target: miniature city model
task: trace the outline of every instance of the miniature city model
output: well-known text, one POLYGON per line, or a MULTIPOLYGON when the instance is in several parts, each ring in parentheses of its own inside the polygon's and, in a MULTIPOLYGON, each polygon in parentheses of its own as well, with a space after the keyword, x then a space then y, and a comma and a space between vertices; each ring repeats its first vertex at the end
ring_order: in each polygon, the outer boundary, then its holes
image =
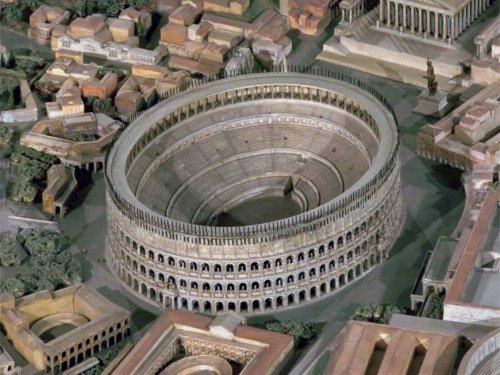
POLYGON ((452 375, 500 375, 500 28, 500 0, 0 0, 0 375, 452 375))

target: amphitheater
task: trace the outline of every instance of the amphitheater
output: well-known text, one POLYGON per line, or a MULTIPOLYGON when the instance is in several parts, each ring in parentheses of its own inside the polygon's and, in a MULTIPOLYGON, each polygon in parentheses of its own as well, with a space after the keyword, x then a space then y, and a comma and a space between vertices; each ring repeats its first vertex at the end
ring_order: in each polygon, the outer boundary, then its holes
POLYGON ((196 85, 160 103, 136 117, 118 139, 109 153, 106 166, 108 224, 106 258, 108 265, 128 290, 157 305, 210 313, 232 310, 246 315, 295 306, 329 295, 353 282, 385 259, 397 236, 402 222, 398 129, 390 107, 375 91, 360 83, 354 84, 313 73, 275 72, 249 74, 196 85))

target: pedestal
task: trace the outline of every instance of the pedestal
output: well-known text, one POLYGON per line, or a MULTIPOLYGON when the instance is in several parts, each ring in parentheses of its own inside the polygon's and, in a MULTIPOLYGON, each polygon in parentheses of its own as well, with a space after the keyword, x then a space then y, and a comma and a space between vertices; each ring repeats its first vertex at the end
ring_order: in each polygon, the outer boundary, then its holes
POLYGON ((437 92, 431 95, 428 89, 425 89, 418 97, 418 101, 416 106, 413 112, 437 118, 443 117, 445 113, 445 108, 448 104, 447 99, 447 94, 444 92, 438 90, 437 92))

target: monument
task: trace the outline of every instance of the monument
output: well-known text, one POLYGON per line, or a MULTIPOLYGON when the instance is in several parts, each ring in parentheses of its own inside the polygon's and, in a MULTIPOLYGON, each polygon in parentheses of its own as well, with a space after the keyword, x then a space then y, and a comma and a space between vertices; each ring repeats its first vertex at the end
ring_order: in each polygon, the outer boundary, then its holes
POLYGON ((425 77, 427 80, 427 88, 419 95, 417 105, 413 111, 417 113, 438 118, 441 118, 444 114, 447 103, 447 93, 438 90, 438 83, 436 80, 432 62, 428 57, 427 62, 427 73, 425 77))

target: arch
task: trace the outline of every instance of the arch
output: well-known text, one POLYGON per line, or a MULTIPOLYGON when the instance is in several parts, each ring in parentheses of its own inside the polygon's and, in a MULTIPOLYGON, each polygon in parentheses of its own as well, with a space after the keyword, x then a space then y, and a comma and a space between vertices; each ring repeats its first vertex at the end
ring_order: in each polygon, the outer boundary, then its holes
POLYGON ((337 245, 338 247, 342 247, 343 245, 343 238, 344 237, 340 236, 337 241, 337 245))
POLYGON ((222 284, 218 283, 217 282, 214 286, 215 291, 218 292, 222 292, 223 289, 222 284))
POLYGON ((254 300, 252 303, 252 310, 255 311, 260 311, 260 301, 258 300, 254 300))
POLYGON ((235 288, 235 285, 233 283, 229 283, 226 288, 228 292, 234 292, 235 288))
POLYGON ((147 286, 145 284, 141 284, 141 293, 146 296, 147 296, 148 292, 147 286))
POLYGON ((198 283, 194 281, 192 282, 191 283, 191 289, 194 290, 198 290, 198 283))
POLYGON ((197 300, 193 300, 192 303, 192 310, 194 311, 198 311, 200 310, 200 306, 198 301, 197 300))
POLYGON ((304 261, 304 253, 302 252, 300 253, 299 253, 297 257, 297 261, 300 262, 304 261))
POLYGON ((264 283, 264 288, 270 288, 272 287, 272 283, 271 280, 265 280, 264 283))
POLYGON ((289 284, 289 285, 294 283, 294 277, 293 275, 289 275, 287 278, 287 284, 289 284))
POLYGON ((255 281, 256 282, 252 282, 251 287, 252 290, 259 290, 260 288, 260 287, 259 283, 255 281))
POLYGON ((305 272, 300 272, 298 275, 298 280, 300 281, 305 279, 305 272))
POLYGON ((335 244, 334 246, 335 242, 333 240, 329 242, 328 246, 328 250, 330 251, 334 250, 335 244))
POLYGON ((234 265, 230 264, 227 264, 226 267, 226 273, 234 273, 234 265))
POLYGON ((294 260, 293 262, 293 256, 288 256, 286 259, 287 265, 292 264, 293 264, 294 260))
POLYGON ((244 263, 240 263, 238 266, 238 272, 246 272, 246 265, 244 263))
POLYGON ((309 278, 312 278, 316 276, 316 270, 317 269, 313 268, 309 271, 309 278))
POLYGON ((275 260, 275 268, 281 268, 283 264, 282 259, 279 258, 275 260))
POLYGON ((168 264, 169 266, 174 267, 175 265, 175 261, 173 257, 168 257, 168 264))
POLYGON ((181 308, 186 309, 188 309, 188 302, 186 298, 181 298, 181 308))
POLYGON ((210 284, 206 282, 205 281, 202 285, 202 288, 203 292, 209 292, 211 288, 210 289, 210 284))
POLYGON ((348 282, 352 281, 354 278, 354 270, 352 269, 351 268, 348 272, 348 282))
POLYGON ((256 262, 252 262, 250 266, 250 270, 253 271, 259 271, 259 264, 256 262))
POLYGON ((229 302, 228 305, 228 310, 235 311, 236 311, 236 306, 235 302, 229 302))
POLYGON ((248 303, 246 301, 242 301, 241 303, 240 301, 240 312, 244 313, 248 312, 248 303))
POLYGON ((185 269, 186 267, 186 262, 183 260, 179 260, 179 268, 181 268, 185 269))
POLYGON ((150 260, 154 260, 155 259, 154 252, 151 250, 149 250, 148 253, 148 257, 150 260))
POLYGON ((361 265, 362 264, 358 264, 356 267, 356 276, 360 276, 362 274, 361 265))
POLYGON ((282 307, 283 305, 283 298, 282 296, 278 296, 276 299, 276 307, 282 307))
POLYGON ((320 294, 322 295, 326 293, 327 291, 327 287, 326 283, 322 283, 320 286, 320 294))
POLYGON ((323 256, 325 253, 325 247, 326 246, 323 245, 319 246, 318 251, 319 256, 323 256))
POLYGON ((341 274, 343 275, 340 275, 339 280, 339 287, 341 287, 345 285, 346 283, 345 278, 345 274, 341 274))
POLYGON ((216 311, 219 312, 224 311, 224 306, 222 302, 217 302, 216 305, 216 311))
POLYGON ((203 263, 201 267, 202 272, 208 272, 210 271, 210 267, 209 267, 208 263, 203 263))
POLYGON ((278 287, 282 287, 283 285, 283 279, 281 278, 277 278, 276 281, 276 286, 278 287))
POLYGON ((267 310, 268 310, 272 309, 272 299, 270 298, 266 298, 264 302, 264 309, 267 310))
POLYGON ((368 259, 365 259, 363 262, 363 270, 366 271, 367 271, 369 267, 368 263, 368 259))
POLYGON ((245 283, 239 283, 239 291, 247 291, 247 284, 245 283))
POLYGON ((219 264, 215 264, 214 267, 214 273, 218 274, 222 273, 222 266, 219 264))
POLYGON ((310 292, 309 295, 311 299, 317 297, 317 288, 316 286, 312 286, 314 287, 310 288, 310 292))
POLYGON ((206 312, 211 312, 211 302, 209 301, 205 301, 203 305, 203 311, 206 312))
POLYGON ((305 300, 306 298, 306 291, 302 290, 299 293, 299 302, 301 302, 305 300))
POLYGON ((197 271, 198 267, 196 263, 194 262, 190 262, 190 270, 193 271, 197 271))
POLYGON ((263 262, 263 268, 264 270, 268 270, 271 269, 271 262, 268 260, 267 260, 263 262))
POLYGON ((287 298, 288 305, 291 305, 295 303, 294 300, 295 302, 295 298, 294 294, 289 294, 287 298))
POLYGON ((310 259, 314 259, 315 257, 315 251, 314 249, 310 249, 308 253, 308 258, 310 259))
POLYGON ((336 279, 334 278, 330 280, 330 290, 335 290, 336 288, 336 279))

